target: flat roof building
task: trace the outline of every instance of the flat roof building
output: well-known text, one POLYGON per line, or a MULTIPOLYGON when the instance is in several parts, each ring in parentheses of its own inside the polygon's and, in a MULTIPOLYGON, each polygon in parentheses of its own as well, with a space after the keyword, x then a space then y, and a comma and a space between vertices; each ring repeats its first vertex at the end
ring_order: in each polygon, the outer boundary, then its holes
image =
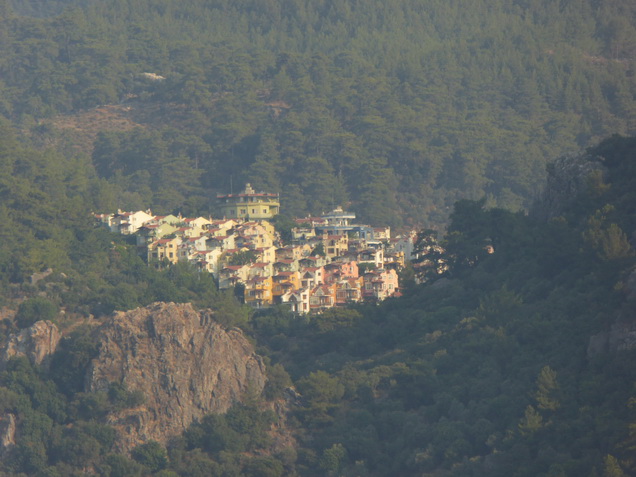
POLYGON ((235 194, 217 195, 224 217, 231 219, 247 219, 256 220, 269 219, 280 213, 280 201, 278 193, 256 193, 248 182, 243 193, 235 194))

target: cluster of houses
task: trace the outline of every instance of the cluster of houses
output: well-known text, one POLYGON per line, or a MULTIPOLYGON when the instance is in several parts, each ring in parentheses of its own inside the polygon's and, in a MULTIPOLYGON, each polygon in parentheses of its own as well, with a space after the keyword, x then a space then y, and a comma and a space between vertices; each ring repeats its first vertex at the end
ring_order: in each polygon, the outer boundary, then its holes
POLYGON ((220 289, 238 287, 243 290, 244 302, 256 308, 266 307, 276 304, 287 304, 292 311, 299 313, 319 312, 332 307, 364 301, 378 302, 400 294, 398 272, 413 253, 414 232, 393 238, 389 227, 377 228, 354 224, 355 215, 339 208, 322 216, 297 219, 290 243, 284 243, 269 220, 279 212, 278 194, 256 193, 248 184, 241 194, 218 195, 224 219, 186 218, 179 215, 155 216, 149 211, 123 212, 94 215, 97 221, 114 232, 134 236, 139 251, 151 265, 164 266, 185 261, 215 276, 220 289))

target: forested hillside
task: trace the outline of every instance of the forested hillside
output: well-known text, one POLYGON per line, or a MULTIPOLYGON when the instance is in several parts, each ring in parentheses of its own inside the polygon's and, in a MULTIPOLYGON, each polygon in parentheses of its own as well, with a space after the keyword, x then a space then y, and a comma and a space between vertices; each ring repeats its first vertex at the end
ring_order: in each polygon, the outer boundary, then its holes
POLYGON ((634 353, 633 338, 636 308, 636 255, 633 248, 636 217, 634 208, 636 139, 614 138, 570 161, 579 167, 590 163, 597 172, 570 178, 570 182, 587 177, 580 189, 571 193, 569 204, 547 221, 498 209, 484 210, 483 202, 465 201, 456 203, 445 244, 451 268, 444 278, 409 290, 403 298, 375 307, 322 315, 305 329, 279 315, 253 318, 258 336, 265 339, 274 360, 283 362, 307 400, 299 414, 305 445, 318 454, 306 453, 298 465, 317 466, 339 475, 498 476, 624 476, 634 474, 634 353), (484 248, 485 243, 495 248, 491 255, 484 248))
POLYGON ((81 219, 91 206, 90 191, 101 180, 85 175, 90 165, 26 149, 9 140, 8 128, 2 133, 2 176, 3 226, 2 256, 3 340, 43 318, 55 321, 64 336, 47 369, 23 359, 0 360, 0 412, 3 436, 13 423, 15 444, 4 444, 0 470, 13 475, 98 475, 315 476, 329 475, 382 476, 617 476, 634 474, 633 400, 636 369, 633 365, 636 299, 634 236, 636 217, 634 209, 636 139, 615 137, 580 155, 553 163, 549 184, 577 183, 546 216, 544 200, 531 215, 484 207, 484 201, 458 201, 443 244, 450 268, 442 278, 406 289, 403 298, 388 300, 380 305, 331 310, 308 319, 278 309, 254 314, 238 304, 231 294, 217 293, 213 280, 185 266, 158 271, 142 262, 131 245, 81 219), (107 391, 86 392, 83 377, 99 348, 90 331, 114 310, 129 310, 155 301, 192 302, 196 308, 212 308, 224 327, 243 327, 267 362, 268 382, 262 395, 234 406, 225 415, 208 415, 164 446, 150 440, 124 455, 112 448, 117 436, 105 417, 114 412, 124 413, 145 402, 144 391, 113 382, 107 391), (296 439, 275 452, 269 428, 284 425, 267 407, 274 402, 285 403, 284 429, 296 439), (54 268, 53 274, 29 285, 28 274, 48 264, 54 268))
POLYGON ((208 211, 215 192, 227 192, 230 185, 250 181, 259 189, 282 193, 283 209, 290 215, 319 213, 341 203, 368 223, 444 225, 456 199, 487 197, 487 203, 512 209, 527 208, 542 188, 546 160, 586 147, 613 133, 631 134, 636 131, 634 62, 636 47, 634 3, 584 0, 553 2, 493 1, 337 1, 138 1, 19 2, 14 13, 9 1, 3 0, 0 45, 0 111, 37 144, 71 148, 78 134, 56 127, 61 116, 108 104, 124 104, 134 111, 152 110, 153 121, 125 131, 104 124, 93 149, 84 145, 100 176, 129 192, 119 206, 208 211), (67 4, 61 15, 52 14, 67 4))

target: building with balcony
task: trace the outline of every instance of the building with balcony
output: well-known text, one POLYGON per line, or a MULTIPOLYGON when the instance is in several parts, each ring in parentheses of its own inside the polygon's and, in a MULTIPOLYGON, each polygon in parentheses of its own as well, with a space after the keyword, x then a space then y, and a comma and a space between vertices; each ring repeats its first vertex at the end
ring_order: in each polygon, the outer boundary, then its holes
POLYGON ((224 218, 235 219, 258 220, 269 219, 280 213, 280 203, 279 194, 275 193, 255 192, 248 182, 243 193, 235 194, 217 195, 224 218))

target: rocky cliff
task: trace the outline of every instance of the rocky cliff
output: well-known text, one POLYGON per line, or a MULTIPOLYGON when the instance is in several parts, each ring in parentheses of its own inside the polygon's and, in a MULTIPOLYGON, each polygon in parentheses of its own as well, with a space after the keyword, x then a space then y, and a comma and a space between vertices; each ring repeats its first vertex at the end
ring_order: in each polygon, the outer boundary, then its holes
POLYGON ((6 413, 4 416, 0 417, 0 456, 4 454, 9 450, 15 446, 16 428, 16 418, 14 414, 10 413, 6 413))
POLYGON ((45 360, 53 354, 57 348, 61 337, 60 333, 56 325, 50 321, 38 321, 28 328, 23 329, 18 333, 10 336, 8 340, 0 350, 0 369, 4 368, 5 364, 10 358, 24 356, 28 358, 32 363, 39 365, 43 364, 45 360))
MULTIPOLYGON (((34 364, 39 365, 47 364, 50 357, 56 351, 61 335, 56 325, 50 321, 38 321, 28 328, 10 336, 0 349, 0 370, 4 369, 9 359, 16 357, 25 357, 34 364)), ((11 413, 6 413, 0 417, 0 457, 15 445, 16 429, 16 416, 11 413)))
POLYGON ((215 322, 210 312, 197 312, 189 304, 157 303, 148 307, 114 314, 97 331, 100 352, 90 365, 85 382, 85 390, 90 392, 107 390, 112 382, 122 383, 131 391, 142 391, 146 401, 136 408, 119 411, 108 415, 109 424, 118 430, 120 450, 126 451, 138 444, 150 440, 165 442, 171 437, 179 435, 195 420, 210 412, 225 412, 234 402, 242 400, 249 392, 261 392, 266 382, 265 365, 241 331, 237 329, 226 330, 215 322))

